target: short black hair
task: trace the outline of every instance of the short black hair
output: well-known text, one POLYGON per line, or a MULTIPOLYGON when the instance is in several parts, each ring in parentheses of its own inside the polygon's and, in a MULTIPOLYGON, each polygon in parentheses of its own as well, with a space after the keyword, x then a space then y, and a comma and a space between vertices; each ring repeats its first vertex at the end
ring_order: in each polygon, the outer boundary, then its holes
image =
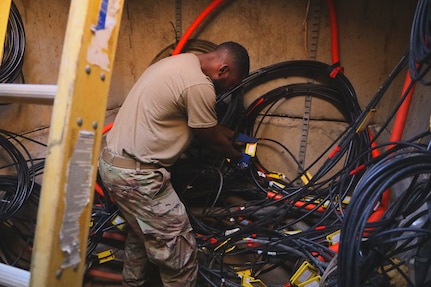
POLYGON ((244 47, 240 44, 236 42, 230 41, 226 42, 224 42, 218 45, 215 50, 223 50, 227 51, 232 58, 233 64, 238 68, 238 72, 239 74, 242 78, 246 78, 249 74, 250 68, 250 64, 249 55, 245 47, 244 47))

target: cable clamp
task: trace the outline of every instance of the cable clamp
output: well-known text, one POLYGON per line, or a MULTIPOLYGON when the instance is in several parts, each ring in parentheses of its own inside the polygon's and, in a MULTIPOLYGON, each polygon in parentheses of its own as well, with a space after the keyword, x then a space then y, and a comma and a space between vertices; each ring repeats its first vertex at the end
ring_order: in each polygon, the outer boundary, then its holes
POLYGON ((335 78, 338 74, 340 72, 344 73, 344 69, 340 64, 340 62, 336 62, 338 63, 335 63, 331 66, 332 70, 330 72, 330 76, 331 78, 335 78))

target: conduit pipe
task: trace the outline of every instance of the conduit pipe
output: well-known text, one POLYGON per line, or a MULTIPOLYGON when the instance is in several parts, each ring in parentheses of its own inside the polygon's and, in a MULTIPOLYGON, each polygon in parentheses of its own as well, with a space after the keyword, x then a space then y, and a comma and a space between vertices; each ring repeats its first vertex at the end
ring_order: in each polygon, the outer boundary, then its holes
MULTIPOLYGON (((412 100, 412 96, 414 92, 415 85, 412 81, 409 70, 407 72, 405 80, 401 95, 401 99, 408 92, 400 106, 397 112, 390 138, 389 142, 397 142, 401 140, 407 117, 410 105, 412 100), (407 90, 410 89, 410 91, 407 90)), ((383 215, 389 205, 390 197, 390 190, 388 189, 382 193, 380 204, 373 214, 369 217, 368 222, 375 222, 379 220, 383 215)), ((389 145, 388 148, 389 149, 395 146, 393 145, 389 145)))
POLYGON ((223 0, 215 0, 210 3, 192 23, 186 31, 179 41, 177 45, 172 53, 172 55, 176 55, 180 53, 188 40, 193 33, 199 26, 205 18, 223 2, 223 0))
MULTIPOLYGON (((415 85, 412 81, 409 70, 407 72, 405 80, 401 95, 404 96, 407 91, 409 91, 399 108, 396 115, 390 138, 390 142, 397 142, 401 140, 407 117, 410 105, 412 100, 412 96, 414 92, 415 85), (407 90, 410 89, 410 91, 407 90)), ((379 220, 383 215, 389 205, 390 197, 390 190, 388 189, 382 193, 382 196, 380 204, 374 213, 369 218, 368 222, 375 222, 379 220)), ((389 145, 388 148, 389 149, 395 146, 393 145, 389 145)))
MULTIPOLYGON (((335 65, 340 65, 339 50, 339 45, 338 26, 334 3, 333 0, 328 0, 326 1, 329 13, 331 34, 331 47, 332 63, 335 65)), ((398 141, 401 137, 404 128, 405 122, 410 104, 411 100, 411 95, 414 89, 412 89, 407 97, 403 103, 398 110, 393 129, 391 136, 391 141, 398 141)), ((388 190, 382 194, 381 202, 376 211, 371 214, 367 222, 375 222, 379 220, 383 215, 387 208, 389 204, 390 195, 390 191, 388 190)), ((404 94, 411 83, 410 73, 407 73, 406 80, 404 85, 402 94, 404 94)), ((374 158, 380 155, 380 153, 377 149, 373 149, 372 156, 374 158)), ((371 139, 373 136, 370 130, 368 128, 368 133, 371 139)), ((372 141, 371 147, 375 147, 376 145, 375 141, 372 141)))
POLYGON ((45 104, 49 105, 53 104, 57 91, 57 85, 33 84, 26 84, 4 83, 0 83, 0 101, 3 103, 21 102, 39 104, 45 104))
POLYGON ((326 0, 329 14, 330 23, 331 39, 331 43, 332 63, 336 64, 340 62, 339 57, 339 45, 338 26, 336 14, 334 5, 333 0, 326 0))
POLYGON ((30 272, 19 268, 1 263, 0 264, 0 286, 11 287, 25 287, 29 286, 30 278, 30 272))
MULTIPOLYGON (((410 75, 410 71, 407 71, 406 77, 404 83, 403 89, 402 90, 401 97, 403 97, 408 90, 408 92, 403 102, 400 106, 396 114, 390 138, 390 142, 397 142, 401 140, 408 114, 416 84, 413 81, 410 75)), ((388 147, 391 148, 392 146, 388 147)))

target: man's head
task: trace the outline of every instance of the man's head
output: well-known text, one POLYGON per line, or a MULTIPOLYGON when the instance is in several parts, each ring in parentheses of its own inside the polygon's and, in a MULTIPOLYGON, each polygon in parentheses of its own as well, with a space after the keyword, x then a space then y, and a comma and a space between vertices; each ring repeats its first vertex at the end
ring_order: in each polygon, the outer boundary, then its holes
POLYGON ((224 42, 217 46, 215 50, 198 56, 201 62, 202 71, 213 81, 217 94, 221 93, 239 84, 242 80, 248 76, 250 67, 248 51, 243 46, 235 42, 224 42))

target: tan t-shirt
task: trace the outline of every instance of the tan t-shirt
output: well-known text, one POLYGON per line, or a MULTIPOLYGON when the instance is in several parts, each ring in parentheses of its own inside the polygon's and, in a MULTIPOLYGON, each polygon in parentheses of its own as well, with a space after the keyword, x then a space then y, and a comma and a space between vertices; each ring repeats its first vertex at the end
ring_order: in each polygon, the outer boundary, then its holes
POLYGON ((206 128, 215 126, 217 122, 215 107, 216 98, 214 86, 211 80, 202 72, 199 60, 195 54, 187 53, 165 58, 147 68, 132 88, 117 115, 112 128, 108 133, 106 139, 108 149, 117 154, 122 155, 128 154, 145 163, 156 163, 166 166, 171 166, 188 146, 192 139, 192 128, 206 128))

